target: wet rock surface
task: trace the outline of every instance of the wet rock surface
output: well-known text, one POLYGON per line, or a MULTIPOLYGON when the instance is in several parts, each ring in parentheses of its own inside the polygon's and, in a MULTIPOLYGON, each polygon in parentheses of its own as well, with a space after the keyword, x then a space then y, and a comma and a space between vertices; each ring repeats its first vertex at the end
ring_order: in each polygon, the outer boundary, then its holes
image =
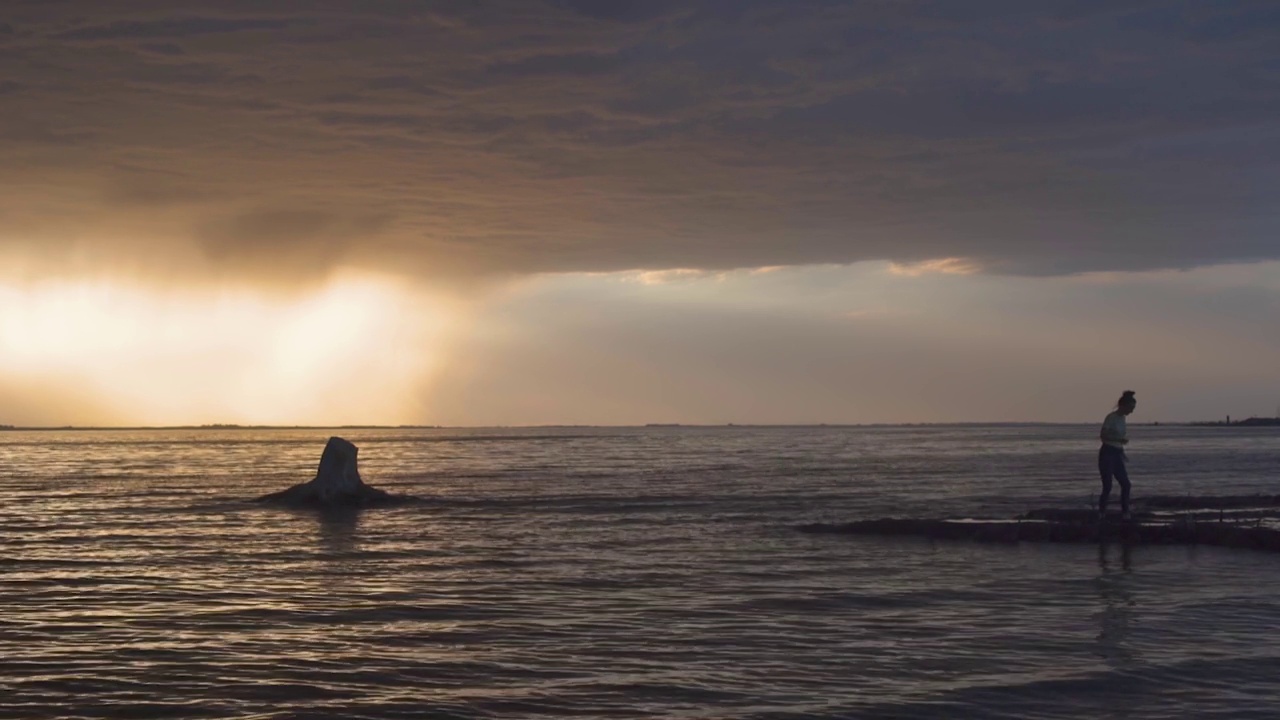
POLYGON ((1255 495, 1209 496, 1147 496, 1141 500, 1145 507, 1160 509, 1230 509, 1253 508, 1280 508, 1280 495, 1255 494, 1255 495))
MULTIPOLYGON (((1117 514, 1098 519, 1095 511, 1084 509, 1050 508, 1032 510, 1020 517, 1008 519, 945 518, 885 518, 839 523, 818 523, 799 526, 798 530, 805 533, 876 536, 915 536, 932 539, 990 542, 1047 542, 1070 543, 1121 542, 1131 544, 1191 545, 1199 544, 1280 552, 1280 531, 1266 521, 1280 521, 1280 502, 1269 505, 1263 501, 1277 496, 1250 496, 1246 497, 1199 498, 1208 502, 1173 505, 1188 511, 1175 513, 1162 513, 1149 510, 1134 513, 1132 519, 1124 520, 1117 514), (1227 513, 1228 507, 1237 509, 1227 513)), ((1144 498, 1144 507, 1169 507, 1156 503, 1144 498)))
POLYGON ((260 497, 256 502, 292 507, 364 507, 400 504, 413 501, 413 497, 392 495, 384 491, 365 484, 360 476, 358 468, 358 448, 352 443, 340 437, 330 437, 323 451, 315 478, 308 482, 293 486, 285 490, 260 497))

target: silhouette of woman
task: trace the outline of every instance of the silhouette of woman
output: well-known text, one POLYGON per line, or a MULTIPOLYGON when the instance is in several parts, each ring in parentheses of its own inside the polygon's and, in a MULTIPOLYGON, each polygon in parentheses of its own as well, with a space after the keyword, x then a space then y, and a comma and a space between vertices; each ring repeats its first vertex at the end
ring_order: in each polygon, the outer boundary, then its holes
POLYGON ((1126 416, 1132 413, 1136 407, 1135 391, 1125 390, 1118 402, 1115 410, 1107 415, 1101 427, 1100 438, 1102 442, 1098 457, 1098 465, 1102 483, 1102 488, 1098 505, 1099 518, 1105 517, 1106 509, 1112 485, 1113 477, 1118 481, 1121 489, 1121 500, 1122 518, 1126 520, 1130 519, 1130 483, 1125 465, 1127 459, 1124 450, 1128 440, 1127 435, 1126 416))

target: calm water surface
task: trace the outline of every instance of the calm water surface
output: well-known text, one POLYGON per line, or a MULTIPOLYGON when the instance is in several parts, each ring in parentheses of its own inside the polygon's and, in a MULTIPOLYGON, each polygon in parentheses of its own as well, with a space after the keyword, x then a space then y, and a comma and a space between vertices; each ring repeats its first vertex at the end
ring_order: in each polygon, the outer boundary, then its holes
MULTIPOLYGON (((1040 506, 1086 507, 1094 492, 1095 427, 1046 427, 342 430, 361 449, 361 472, 372 485, 425 498, 421 504, 355 513, 322 514, 262 508, 246 500, 311 478, 329 430, 16 431, 0 433, 0 718, 940 718, 1280 718, 1280 556, 1213 548, 984 545, 802 535, 795 524, 897 515, 1009 515, 1040 506)), ((1280 430, 1134 426, 1130 468, 1138 501, 1143 494, 1279 492, 1280 430)))

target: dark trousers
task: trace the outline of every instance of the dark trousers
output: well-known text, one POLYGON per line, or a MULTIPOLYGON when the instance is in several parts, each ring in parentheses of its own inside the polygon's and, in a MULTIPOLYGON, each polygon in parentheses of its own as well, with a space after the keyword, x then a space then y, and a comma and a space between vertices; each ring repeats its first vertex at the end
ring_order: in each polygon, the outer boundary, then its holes
POLYGON ((1112 486, 1113 477, 1118 481, 1121 489, 1121 504, 1122 512, 1129 513, 1130 483, 1125 465, 1123 449, 1104 444, 1100 449, 1098 457, 1098 466, 1101 477, 1102 487, 1098 507, 1100 514, 1105 512, 1112 486))

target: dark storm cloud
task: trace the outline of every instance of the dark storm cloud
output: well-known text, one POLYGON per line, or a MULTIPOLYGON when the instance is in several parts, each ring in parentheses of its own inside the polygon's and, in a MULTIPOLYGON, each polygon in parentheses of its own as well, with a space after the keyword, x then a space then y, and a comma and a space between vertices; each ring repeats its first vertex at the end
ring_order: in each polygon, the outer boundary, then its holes
POLYGON ((387 218, 374 215, 362 216, 349 216, 318 210, 270 208, 251 210, 211 220, 197 229, 196 235, 206 257, 215 265, 226 263, 246 273, 261 272, 262 265, 282 263, 296 274, 303 274, 353 259, 360 251, 360 240, 376 236, 387 223, 387 218))
POLYGON ((513 272, 743 266, 964 257, 994 271, 1037 274, 1195 265, 1280 256, 1275 198, 1280 179, 1280 15, 1271 2, 747 2, 614 2, 579 0, 458 2, 214 1, 197 12, 175 12, 162 2, 106 4, 73 1, 18 4, 0 28, 0 153, 0 184, 10 208, 0 211, 0 242, 34 242, 51 256, 89 237, 104 254, 137 252, 138 237, 197 250, 155 256, 291 276, 349 262, 420 272, 513 272))

